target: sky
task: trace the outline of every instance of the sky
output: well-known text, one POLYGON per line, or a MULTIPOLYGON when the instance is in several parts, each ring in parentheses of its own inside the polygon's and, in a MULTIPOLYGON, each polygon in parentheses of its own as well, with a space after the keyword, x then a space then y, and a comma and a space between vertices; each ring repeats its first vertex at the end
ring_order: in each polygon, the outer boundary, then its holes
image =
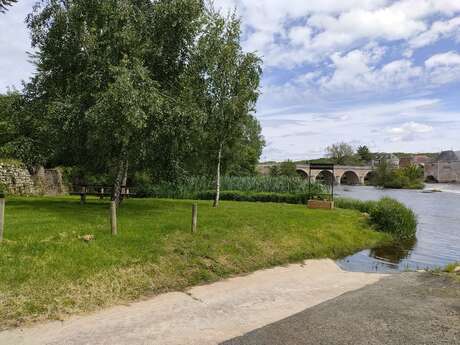
MULTIPOLYGON (((258 102, 256 116, 260 120, 266 144, 261 160, 307 159, 325 156, 326 147, 337 142, 345 142, 354 146, 367 145, 372 151, 403 152, 435 152, 451 149, 460 149, 460 0, 215 0, 215 6, 223 12, 236 11, 242 22, 242 43, 245 51, 258 53, 263 60, 263 75, 260 98, 258 102)), ((33 6, 34 0, 21 0, 6 13, 0 16, 0 93, 10 87, 21 88, 21 81, 29 78, 35 70, 26 53, 31 51, 29 35, 24 23, 24 18, 33 6)))

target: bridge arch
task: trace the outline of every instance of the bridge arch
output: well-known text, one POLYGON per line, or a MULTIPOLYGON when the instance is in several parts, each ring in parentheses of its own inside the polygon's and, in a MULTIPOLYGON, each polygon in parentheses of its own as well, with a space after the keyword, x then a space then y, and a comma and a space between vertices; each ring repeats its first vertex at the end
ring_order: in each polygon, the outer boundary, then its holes
POLYGON ((425 180, 428 183, 438 183, 438 180, 432 175, 428 175, 425 180))
POLYGON ((343 173, 340 179, 340 184, 349 185, 356 185, 360 184, 360 180, 359 177, 356 172, 349 170, 343 173))
POLYGON ((301 169, 296 169, 297 174, 302 178, 304 179, 308 179, 308 174, 305 170, 301 169))
POLYGON ((321 170, 317 176, 316 177, 316 181, 328 184, 335 183, 335 179, 333 174, 331 171, 327 170, 321 170))
POLYGON ((367 173, 364 177, 364 184, 367 185, 368 185, 372 184, 374 179, 375 179, 376 175, 374 171, 371 171, 367 173))

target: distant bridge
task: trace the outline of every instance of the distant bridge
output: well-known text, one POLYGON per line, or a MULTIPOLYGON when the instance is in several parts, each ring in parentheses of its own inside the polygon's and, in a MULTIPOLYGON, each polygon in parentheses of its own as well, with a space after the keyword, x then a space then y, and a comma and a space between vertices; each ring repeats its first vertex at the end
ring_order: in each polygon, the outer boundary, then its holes
MULTIPOLYGON (((373 167, 369 166, 352 166, 334 165, 334 172, 331 170, 311 170, 311 181, 321 181, 334 182, 335 184, 352 185, 363 185, 368 184, 374 173, 373 167)), ((309 164, 296 164, 296 170, 300 176, 306 179, 309 179, 310 168, 309 164)), ((258 164, 257 170, 264 175, 269 175, 271 167, 280 164, 274 163, 272 164, 258 164)))

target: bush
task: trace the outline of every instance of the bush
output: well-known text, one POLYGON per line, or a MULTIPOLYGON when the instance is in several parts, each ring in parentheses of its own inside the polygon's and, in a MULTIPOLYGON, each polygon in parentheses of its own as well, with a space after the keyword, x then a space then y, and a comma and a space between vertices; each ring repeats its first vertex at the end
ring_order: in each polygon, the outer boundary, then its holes
POLYGON ((402 239, 409 239, 415 237, 417 222, 416 217, 412 210, 396 200, 386 197, 378 201, 370 211, 370 220, 376 225, 377 229, 383 231, 391 233, 402 239))
POLYGON ((423 171, 420 167, 413 165, 404 168, 400 168, 396 169, 389 165, 386 161, 382 161, 378 167, 375 174, 375 178, 373 182, 377 185, 386 188, 403 189, 423 189, 424 185, 423 180, 423 171))
MULTIPOLYGON (((308 181, 298 177, 279 176, 275 177, 271 176, 251 176, 243 177, 223 176, 221 182, 221 191, 235 191, 248 192, 302 194, 307 194, 309 191, 308 181)), ((173 198, 194 199, 198 193, 214 189, 214 183, 212 179, 204 177, 186 177, 179 181, 175 182, 163 182, 155 184, 145 179, 135 178, 136 195, 144 197, 154 197, 173 198)), ((311 183, 311 195, 315 195, 325 194, 325 188, 321 185, 317 183, 311 183)))
POLYGON ((336 198, 335 201, 335 206, 339 208, 348 209, 352 209, 357 210, 361 212, 370 214, 371 213, 371 209, 374 207, 377 202, 375 201, 365 201, 349 198, 336 198))
POLYGON ((357 210, 361 212, 365 212, 369 214, 371 223, 375 226, 377 230, 390 233, 399 239, 405 240, 414 238, 416 233, 417 220, 414 212, 403 204, 392 198, 385 197, 377 201, 364 201, 342 198, 336 199, 336 206, 340 208, 353 209, 357 210))
MULTIPOLYGON (((220 200, 236 201, 259 202, 288 203, 286 204, 306 204, 308 199, 308 194, 277 193, 263 192, 253 192, 231 191, 222 191, 220 194, 220 200)), ((215 191, 205 191, 197 194, 197 199, 202 200, 213 200, 215 197, 215 191)))

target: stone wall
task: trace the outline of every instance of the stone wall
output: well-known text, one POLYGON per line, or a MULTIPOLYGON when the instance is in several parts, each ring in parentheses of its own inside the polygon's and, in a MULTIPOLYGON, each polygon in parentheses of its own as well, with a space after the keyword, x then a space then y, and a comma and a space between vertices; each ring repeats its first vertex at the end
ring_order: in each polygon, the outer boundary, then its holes
POLYGON ((4 163, 0 162, 0 187, 6 187, 6 191, 11 194, 36 194, 37 190, 33 179, 29 172, 26 168, 19 165, 4 163))
POLYGON ((0 161, 0 189, 6 189, 8 194, 19 195, 57 195, 65 193, 66 189, 63 182, 61 173, 59 169, 45 169, 41 166, 34 175, 31 175, 27 169, 19 164, 4 163, 0 161))
POLYGON ((430 163, 425 165, 425 178, 429 181, 434 180, 438 182, 445 183, 449 183, 453 182, 458 183, 460 182, 460 161, 455 161, 451 162, 440 162, 430 163))

